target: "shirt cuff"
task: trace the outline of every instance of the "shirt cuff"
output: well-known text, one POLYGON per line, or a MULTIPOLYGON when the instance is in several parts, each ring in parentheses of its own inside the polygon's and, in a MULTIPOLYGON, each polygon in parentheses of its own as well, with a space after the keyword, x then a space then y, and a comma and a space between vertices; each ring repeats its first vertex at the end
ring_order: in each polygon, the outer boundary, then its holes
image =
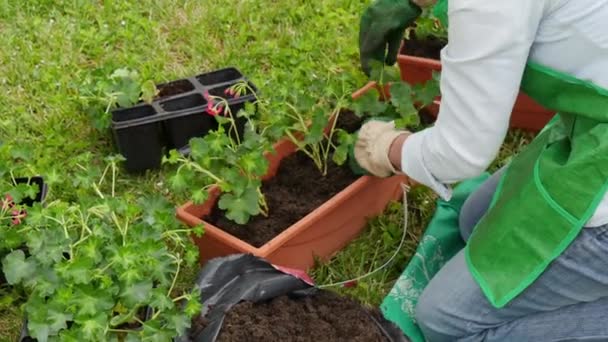
POLYGON ((402 147, 402 156, 401 169, 407 176, 424 185, 430 188, 438 194, 443 200, 447 201, 451 199, 452 193, 452 188, 444 184, 437 180, 427 168, 424 159, 423 147, 428 129, 409 136, 405 141, 402 147))

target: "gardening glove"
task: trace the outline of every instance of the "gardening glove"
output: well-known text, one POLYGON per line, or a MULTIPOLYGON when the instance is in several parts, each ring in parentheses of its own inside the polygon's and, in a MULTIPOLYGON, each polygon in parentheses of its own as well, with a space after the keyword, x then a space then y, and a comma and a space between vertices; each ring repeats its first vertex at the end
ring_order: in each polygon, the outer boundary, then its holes
POLYGON ((389 151, 394 140, 399 136, 403 134, 411 134, 406 131, 400 131, 395 128, 394 121, 387 122, 377 121, 369 121, 362 126, 358 134, 354 149, 354 155, 358 164, 364 169, 376 176, 381 178, 400 173, 393 166, 389 158, 389 151))
POLYGON ((361 18, 360 25, 359 39, 360 59, 363 71, 369 76, 371 71, 371 62, 376 61, 390 65, 395 64, 405 29, 412 24, 420 15, 422 11, 418 3, 425 5, 434 3, 434 0, 376 0, 371 6, 367 8, 361 18))
MULTIPOLYGON (((354 174, 358 176, 369 175, 370 173, 366 170, 361 167, 357 162, 354 152, 355 152, 355 144, 352 144, 349 149, 348 156, 348 163, 349 167, 354 174)), ((394 119, 390 117, 378 116, 376 117, 370 118, 364 121, 363 125, 371 120, 387 122, 393 121, 394 119)), ((358 139, 359 129, 353 133, 355 143, 358 139)))

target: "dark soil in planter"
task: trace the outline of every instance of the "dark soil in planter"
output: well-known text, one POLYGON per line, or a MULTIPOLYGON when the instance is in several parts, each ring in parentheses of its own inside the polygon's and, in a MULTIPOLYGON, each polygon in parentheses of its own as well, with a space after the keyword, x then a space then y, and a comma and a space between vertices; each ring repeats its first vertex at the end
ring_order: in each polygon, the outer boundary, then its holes
POLYGON ((250 302, 243 302, 235 306, 227 313, 217 342, 236 342, 240 341, 255 342, 280 341, 303 341, 326 342, 346 341, 353 342, 382 342, 387 341, 374 321, 370 318, 372 314, 379 318, 380 313, 367 310, 355 301, 329 292, 320 292, 316 295, 296 299, 285 296, 276 298, 268 302, 255 304, 250 302))
POLYGON ((194 85, 189 81, 185 79, 175 81, 164 84, 158 86, 159 93, 155 99, 157 100, 162 98, 184 93, 194 90, 194 85))
POLYGON ((342 110, 338 116, 338 120, 337 127, 342 129, 350 133, 354 133, 360 128, 363 123, 363 118, 356 115, 352 111, 348 110, 342 110))
MULTIPOLYGON (((245 225, 240 225, 226 218, 223 211, 216 206, 206 220, 225 231, 257 247, 261 246, 288 228, 355 181, 359 177, 354 175, 347 165, 339 166, 329 161, 327 175, 323 177, 310 158, 302 152, 298 152, 282 160, 276 176, 263 184, 262 191, 265 195, 269 210, 269 217, 261 215, 254 217, 245 225)), ((352 113, 339 116, 337 127, 343 127, 353 131, 360 127, 361 120, 352 113)))
POLYGON ((416 37, 414 31, 410 35, 410 39, 404 41, 404 45, 400 53, 411 56, 428 58, 438 60, 440 59, 440 51, 444 48, 447 43, 445 39, 436 37, 434 36, 430 36, 424 40, 420 40, 416 37))

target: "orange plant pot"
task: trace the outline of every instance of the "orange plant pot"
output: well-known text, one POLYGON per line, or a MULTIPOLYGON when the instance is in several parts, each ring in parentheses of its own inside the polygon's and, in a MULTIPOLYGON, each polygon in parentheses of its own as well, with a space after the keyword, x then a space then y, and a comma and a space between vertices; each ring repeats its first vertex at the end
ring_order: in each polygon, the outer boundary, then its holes
MULTIPOLYGON (((203 225, 205 230, 203 237, 193 237, 199 249, 201 264, 210 259, 231 254, 247 253, 264 258, 274 264, 306 271, 315 264, 315 258, 327 260, 358 236, 366 226, 368 219, 381 214, 390 201, 399 199, 403 195, 400 184, 405 180, 399 176, 382 179, 368 176, 362 176, 339 193, 259 248, 255 247, 240 239, 205 221, 204 217, 210 214, 218 199, 220 192, 217 186, 209 191, 210 196, 205 203, 198 205, 189 202, 177 209, 177 218, 189 226, 203 225)), ((276 173, 282 160, 296 152, 297 148, 291 141, 284 139, 274 145, 276 154, 267 154, 270 165, 264 180, 272 178, 276 173)))
MULTIPOLYGON (((546 109, 525 94, 520 92, 517 98, 510 120, 510 127, 514 128, 518 128, 535 132, 540 131, 551 119, 555 113, 546 109)), ((441 61, 428 58, 415 57, 400 53, 397 60, 401 75, 401 79, 411 84, 423 83, 431 79, 433 71, 441 72, 441 61)), ((433 106, 431 112, 438 113, 439 99, 433 106)))

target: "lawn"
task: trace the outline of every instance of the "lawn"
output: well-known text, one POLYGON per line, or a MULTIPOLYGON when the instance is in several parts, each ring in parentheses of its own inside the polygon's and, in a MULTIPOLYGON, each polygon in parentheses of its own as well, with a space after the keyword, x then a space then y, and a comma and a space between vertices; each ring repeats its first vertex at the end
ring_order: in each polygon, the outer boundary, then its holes
MULTIPOLYGON (((310 89, 316 97, 328 96, 325 90, 346 84, 346 93, 364 84, 365 79, 358 69, 357 33, 359 16, 368 1, 338 0, 236 0, 228 2, 205 0, 146 0, 138 1, 42 0, 20 1, 0 0, 0 78, 3 94, 0 98, 0 145, 8 146, 13 158, 26 160, 30 173, 44 175, 50 184, 49 201, 59 199, 67 201, 78 197, 78 187, 93 167, 115 152, 109 129, 98 129, 103 110, 96 106, 90 89, 117 69, 126 68, 138 71, 141 78, 159 83, 227 66, 236 66, 259 87, 261 95, 271 102, 292 89, 310 89)), ((314 272, 320 283, 346 279, 362 274, 385 262, 399 243, 402 221, 402 208, 398 202, 388 208, 384 216, 372 221, 371 229, 328 265, 320 267, 314 272)), ((433 211, 435 197, 427 191, 419 190, 413 196, 408 241, 396 261, 383 271, 345 291, 365 302, 377 305, 389 289, 415 248, 417 241, 433 211)), ((142 194, 162 193, 177 205, 185 199, 170 195, 166 179, 175 169, 165 167, 160 170, 137 176, 121 173, 116 188, 118 197, 134 198, 142 194)), ((22 318, 18 303, 0 303, 0 340, 13 341, 18 334, 22 318)), ((518 149, 529 137, 515 132, 501 154, 500 161, 518 149)), ((189 270, 178 285, 186 288, 197 270, 189 270)), ((283 103, 276 103, 279 110, 283 103)))

